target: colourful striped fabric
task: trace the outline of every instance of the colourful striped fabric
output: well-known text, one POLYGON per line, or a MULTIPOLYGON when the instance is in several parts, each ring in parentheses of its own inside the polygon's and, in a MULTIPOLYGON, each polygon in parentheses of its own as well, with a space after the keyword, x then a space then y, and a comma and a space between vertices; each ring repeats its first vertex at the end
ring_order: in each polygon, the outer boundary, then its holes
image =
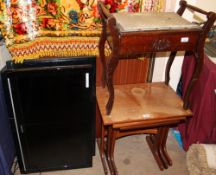
MULTIPOLYGON (((0 28, 5 40, 7 46, 13 58, 16 62, 20 62, 26 59, 34 59, 44 57, 65 57, 70 56, 93 55, 98 55, 98 42, 101 30, 101 24, 97 9, 97 0, 20 0, 0 0, 0 28)), ((114 12, 120 12, 125 11, 129 12, 152 11, 164 11, 165 4, 165 0, 123 0, 119 1, 115 0, 102 0, 111 13, 114 12)))

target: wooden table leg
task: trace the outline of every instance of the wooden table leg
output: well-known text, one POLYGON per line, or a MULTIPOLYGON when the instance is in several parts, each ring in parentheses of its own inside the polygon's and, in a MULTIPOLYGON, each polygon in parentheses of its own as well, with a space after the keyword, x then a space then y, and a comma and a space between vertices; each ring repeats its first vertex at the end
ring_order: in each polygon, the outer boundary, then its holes
POLYGON ((167 169, 169 165, 172 165, 172 162, 166 150, 166 141, 169 128, 167 127, 162 127, 158 129, 158 134, 152 135, 146 137, 147 142, 156 161, 161 171, 162 170, 167 169))
POLYGON ((152 136, 147 136, 146 139, 152 153, 160 169, 160 170, 164 170, 165 167, 164 166, 160 156, 158 148, 155 147, 155 141, 150 137, 152 136))
POLYGON ((111 125, 108 129, 108 133, 107 144, 108 148, 107 146, 107 157, 108 167, 109 165, 111 175, 118 175, 117 167, 116 166, 114 160, 114 154, 115 142, 117 138, 117 131, 112 128, 112 127, 111 125))
POLYGON ((106 150, 105 145, 105 127, 102 123, 101 128, 101 138, 99 139, 97 139, 97 141, 99 149, 101 159, 105 175, 109 174, 108 173, 108 170, 106 165, 106 161, 105 150, 106 152, 105 148, 106 150))
POLYGON ((166 160, 168 165, 171 166, 172 166, 172 161, 169 155, 168 154, 166 147, 166 143, 168 135, 169 128, 168 127, 164 127, 166 128, 163 128, 163 132, 164 132, 163 136, 163 140, 161 146, 160 147, 161 153, 166 160))
POLYGON ((170 80, 170 70, 175 57, 177 52, 175 51, 176 52, 171 52, 169 58, 167 62, 165 73, 165 84, 168 85, 170 80))

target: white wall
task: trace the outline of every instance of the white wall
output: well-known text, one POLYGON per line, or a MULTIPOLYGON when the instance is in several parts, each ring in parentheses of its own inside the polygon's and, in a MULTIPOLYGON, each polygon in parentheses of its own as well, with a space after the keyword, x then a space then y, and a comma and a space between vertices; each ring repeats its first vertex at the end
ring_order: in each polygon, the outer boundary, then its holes
MULTIPOLYGON (((206 11, 211 11, 216 12, 216 0, 205 0, 207 1, 203 0, 197 0, 196 5, 198 7, 206 11)), ((205 20, 206 18, 205 16, 200 14, 196 13, 197 16, 201 18, 201 20, 205 20)), ((216 22, 215 23, 216 25, 216 22)))
POLYGON ((12 59, 10 54, 8 50, 4 44, 2 43, 0 43, 0 70, 3 68, 7 60, 8 60, 12 59))
POLYGON ((216 12, 216 1, 214 0, 196 0, 197 2, 196 1, 196 6, 203 9, 203 10, 216 12))

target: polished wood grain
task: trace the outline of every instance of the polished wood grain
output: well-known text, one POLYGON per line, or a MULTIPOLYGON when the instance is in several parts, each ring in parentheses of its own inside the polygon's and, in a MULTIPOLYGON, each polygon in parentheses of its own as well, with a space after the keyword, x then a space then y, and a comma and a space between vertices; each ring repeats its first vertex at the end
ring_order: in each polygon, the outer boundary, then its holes
MULTIPOLYGON (((148 73, 149 58, 142 57, 144 58, 140 59, 132 59, 120 60, 118 65, 115 71, 113 78, 113 84, 117 85, 126 84, 138 83, 142 83, 146 82, 148 73)), ((102 69, 103 71, 102 65, 99 58, 97 58, 96 61, 96 85, 98 86, 102 86, 102 79, 101 81, 102 73, 102 69)))
MULTIPOLYGON (((181 118, 184 119, 189 116, 192 116, 192 112, 188 109, 189 110, 184 110, 182 106, 184 101, 178 96, 176 94, 171 87, 168 86, 163 83, 144 83, 142 84, 137 84, 115 85, 114 88, 115 94, 115 98, 112 111, 108 116, 106 113, 106 103, 109 97, 107 89, 101 87, 97 87, 96 92, 97 100, 102 117, 104 125, 109 125, 111 124, 116 125, 120 123, 128 123, 140 121, 146 121, 147 124, 149 121, 157 123, 161 121, 170 120, 168 121, 179 119, 181 118)), ((145 122, 141 123, 145 125, 145 122)))
POLYGON ((176 94, 172 88, 162 82, 160 83, 146 83, 134 84, 116 85, 114 86, 115 94, 115 98, 112 111, 108 116, 106 112, 106 103, 109 95, 106 89, 101 87, 96 87, 96 94, 98 107, 98 111, 100 118, 101 129, 100 140, 98 137, 98 143, 105 174, 108 174, 106 163, 107 162, 111 174, 117 175, 118 171, 114 159, 115 140, 125 136, 137 134, 147 134, 146 140, 159 167, 162 171, 172 165, 172 161, 167 152, 166 145, 167 136, 169 128, 183 121, 192 116, 192 112, 189 110, 184 110, 182 105, 183 103, 182 99, 176 94))
MULTIPOLYGON (((100 140, 98 137, 98 143, 105 175, 108 171, 106 164, 107 162, 111 175, 118 175, 118 171, 114 161, 114 152, 116 140, 121 137, 136 134, 147 134, 146 140, 161 171, 172 165, 172 161, 168 154, 166 147, 166 142, 169 128, 174 126, 192 116, 192 112, 188 109, 189 105, 189 96, 198 77, 203 64, 203 50, 205 38, 210 28, 213 24, 216 18, 216 14, 212 12, 206 12, 200 9, 186 3, 186 1, 180 0, 180 9, 176 12, 180 16, 183 14, 186 8, 203 14, 207 16, 207 20, 201 28, 200 26, 189 28, 176 28, 171 30, 165 29, 161 29, 146 31, 122 31, 119 27, 115 18, 105 7, 102 2, 98 2, 98 8, 101 16, 103 27, 102 33, 100 39, 99 46, 100 58, 102 66, 102 87, 97 87, 96 92, 98 107, 98 121, 101 125, 100 140), (171 51, 171 53, 166 68, 165 82, 159 83, 144 83, 138 84, 114 85, 115 75, 117 69, 120 64, 121 60, 135 58, 142 55, 147 52, 160 52, 163 51, 171 51), (185 50, 187 54, 192 54, 195 56, 196 64, 192 77, 183 100, 177 96, 175 92, 169 87, 169 78, 170 69, 175 57, 176 51, 185 50), (106 40, 111 48, 111 52, 109 56, 105 56, 104 47, 106 40)), ((119 77, 131 76, 127 71, 126 74, 119 77)), ((129 71, 130 63, 125 66, 129 71)), ((148 70, 144 73, 152 71, 148 70)))
MULTIPOLYGON (((150 70, 149 67, 153 67, 153 65, 148 66, 150 65, 150 60, 152 65, 152 61, 154 61, 154 59, 146 58, 143 57, 142 59, 130 59, 120 60, 118 65, 115 71, 115 73, 113 77, 113 82, 115 85, 132 84, 138 83, 142 83, 146 82, 148 77, 148 81, 149 83, 152 79, 153 73, 153 69, 150 70)), ((103 69, 101 62, 99 58, 97 58, 96 61, 96 86, 102 86, 102 79, 101 81, 103 69)), ((96 108, 96 138, 100 138, 101 136, 101 123, 100 112, 97 106, 96 108)))

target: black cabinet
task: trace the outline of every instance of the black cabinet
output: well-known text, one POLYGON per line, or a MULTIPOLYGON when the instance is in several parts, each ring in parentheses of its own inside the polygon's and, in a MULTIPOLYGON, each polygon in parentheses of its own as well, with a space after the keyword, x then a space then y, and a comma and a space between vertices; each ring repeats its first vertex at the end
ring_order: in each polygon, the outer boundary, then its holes
POLYGON ((4 79, 5 89, 8 101, 8 105, 11 109, 10 119, 14 129, 16 138, 16 143, 18 151, 19 164, 22 172, 24 173, 51 170, 74 168, 88 167, 92 165, 92 157, 95 152, 95 57, 75 57, 77 58, 57 59, 29 60, 21 64, 15 64, 8 62, 6 67, 2 72, 4 79))
POLYGON ((8 119, 7 110, 5 102, 4 94, 3 92, 1 76, 0 77, 0 175, 11 175, 11 169, 14 159, 15 154, 15 150, 12 136, 11 129, 8 119))

